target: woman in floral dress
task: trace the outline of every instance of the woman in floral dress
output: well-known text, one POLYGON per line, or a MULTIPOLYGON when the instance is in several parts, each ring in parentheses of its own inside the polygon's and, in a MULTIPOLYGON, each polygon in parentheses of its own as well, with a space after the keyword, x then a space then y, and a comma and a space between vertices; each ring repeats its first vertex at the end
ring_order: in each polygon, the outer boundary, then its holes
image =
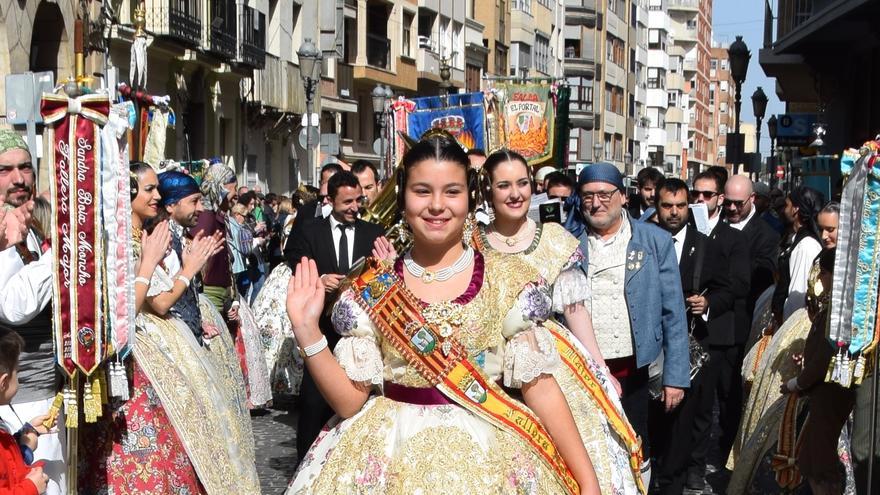
POLYGON ((132 223, 135 251, 141 257, 135 287, 137 316, 135 338, 128 348, 116 350, 125 360, 130 386, 129 397, 114 401, 98 423, 82 425, 78 492, 94 494, 191 494, 260 493, 254 461, 253 441, 247 413, 237 395, 220 387, 223 382, 208 356, 184 322, 167 314, 167 310, 183 293, 191 279, 198 273, 222 241, 210 236, 194 240, 184 252, 181 269, 170 275, 162 265, 170 239, 167 222, 161 222, 150 235, 142 232, 144 221, 157 215, 159 200, 157 175, 147 164, 136 163, 130 168, 133 176, 132 223))
POLYGON ((631 450, 638 447, 638 442, 619 401, 619 385, 605 366, 595 338, 589 311, 590 287, 580 263, 584 259, 578 247, 579 242, 560 225, 555 223, 539 224, 528 218, 533 186, 530 169, 525 159, 515 151, 500 150, 490 155, 482 167, 480 191, 494 213, 492 223, 475 231, 474 242, 492 266, 497 262, 499 269, 489 271, 503 277, 513 276, 504 266, 507 258, 520 258, 531 270, 527 277, 546 280, 552 307, 543 308, 538 318, 541 324, 557 329, 556 335, 577 349, 580 359, 590 370, 589 387, 578 381, 570 366, 560 366, 554 374, 563 389, 595 468, 604 493, 640 493, 640 466, 632 466, 631 450), (554 315, 558 316, 565 326, 556 321, 554 315))
POLYGON ((405 156, 398 177, 399 205, 412 232, 413 247, 390 266, 372 259, 361 274, 350 282, 333 309, 333 324, 342 337, 332 355, 317 324, 325 296, 314 262, 303 258, 290 282, 287 309, 298 342, 318 386, 338 415, 311 447, 287 493, 527 493, 601 493, 595 473, 563 393, 552 374, 560 364, 560 357, 547 330, 533 323, 528 288, 489 274, 485 257, 462 242, 465 220, 476 204, 475 179, 464 151, 454 142, 436 137, 416 144, 405 156), (518 400, 496 385, 498 380, 522 397, 518 400))

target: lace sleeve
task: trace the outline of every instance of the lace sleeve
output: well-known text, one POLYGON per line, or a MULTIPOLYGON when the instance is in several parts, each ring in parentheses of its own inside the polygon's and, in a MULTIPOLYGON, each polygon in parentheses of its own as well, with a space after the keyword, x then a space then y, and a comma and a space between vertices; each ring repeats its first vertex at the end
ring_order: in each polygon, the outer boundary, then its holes
POLYGON ((519 388, 544 373, 552 373, 559 365, 560 359, 553 337, 548 330, 538 325, 550 317, 551 301, 549 288, 542 280, 527 284, 502 322, 502 332, 507 342, 505 346, 503 360, 503 381, 505 386, 519 388))
POLYGON ((528 383, 543 374, 551 374, 557 369, 561 362, 553 337, 545 327, 534 326, 529 330, 519 333, 509 340, 506 345, 503 363, 503 381, 505 386, 515 388, 521 388, 523 384, 528 383))
POLYGON ((331 317, 334 328, 342 337, 335 347, 334 355, 351 380, 369 385, 380 385, 383 381, 383 361, 376 331, 366 312, 353 300, 354 295, 350 291, 346 291, 340 297, 333 310, 331 317))
POLYGON ((581 303, 587 303, 591 297, 589 283, 585 274, 578 264, 572 264, 558 275, 553 287, 552 303, 553 311, 557 313, 563 312, 564 308, 569 305, 581 303))
POLYGON ((147 294, 147 297, 153 297, 159 294, 173 290, 174 285, 174 281, 164 268, 160 264, 155 270, 151 279, 147 294))

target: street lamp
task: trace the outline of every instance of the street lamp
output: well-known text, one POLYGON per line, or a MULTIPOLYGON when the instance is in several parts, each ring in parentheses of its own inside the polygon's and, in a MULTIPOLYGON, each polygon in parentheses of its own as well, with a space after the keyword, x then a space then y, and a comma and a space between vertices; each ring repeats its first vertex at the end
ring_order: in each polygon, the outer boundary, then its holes
MULTIPOLYGON (((767 121, 768 134, 771 140, 770 151, 770 162, 776 167, 777 166, 775 159, 775 143, 777 135, 777 119, 774 113, 767 121)), ((777 180, 776 177, 776 169, 770 170, 771 176, 771 183, 775 186, 777 180)))
POLYGON ((599 162, 602 156, 603 147, 602 144, 598 143, 594 143, 593 146, 593 151, 594 163, 599 162))
MULTIPOLYGON (((311 169, 313 162, 311 137, 312 123, 311 116, 313 112, 313 107, 314 95, 320 80, 320 76, 322 57, 322 53, 314 44, 310 38, 305 38, 303 43, 297 52, 302 80, 303 80, 306 101, 307 117, 307 129, 306 134, 308 165, 311 169)), ((315 178, 316 181, 321 180, 316 169, 315 178)))
POLYGON ((735 138, 737 141, 737 155, 734 160, 734 174, 738 173, 739 165, 742 161, 743 145, 740 135, 741 88, 742 84, 746 78, 750 57, 750 53, 747 46, 743 41, 741 36, 736 36, 736 40, 732 43, 728 49, 728 57, 730 61, 730 72, 735 84, 735 138))
POLYGON ((380 168, 384 173, 387 172, 386 167, 386 144, 385 140, 386 116, 388 100, 394 95, 390 87, 378 84, 371 93, 375 121, 379 131, 380 153, 380 168))
POLYGON ((624 154, 625 171, 628 176, 634 172, 631 170, 633 162, 633 157, 632 153, 628 152, 624 154))
MULTIPOLYGON (((768 99, 760 86, 755 91, 751 97, 753 105, 753 112, 756 119, 756 154, 758 155, 760 164, 760 141, 762 121, 765 115, 768 99)), ((762 170, 755 171, 753 178, 757 178, 762 170)))

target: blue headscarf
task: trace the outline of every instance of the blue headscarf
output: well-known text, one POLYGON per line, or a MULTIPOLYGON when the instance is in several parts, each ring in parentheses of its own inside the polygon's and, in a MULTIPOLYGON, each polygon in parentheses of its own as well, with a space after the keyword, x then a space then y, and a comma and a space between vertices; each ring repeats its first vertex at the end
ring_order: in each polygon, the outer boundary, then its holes
POLYGON ((582 202, 580 196, 580 188, 585 184, 597 182, 603 182, 614 186, 622 192, 625 190, 623 182, 623 176, 617 167, 609 163, 601 162, 583 168, 578 177, 577 186, 570 196, 565 202, 564 208, 568 213, 565 226, 568 231, 574 236, 579 238, 587 228, 587 223, 583 215, 582 208, 582 202))
POLYGON ((199 186, 193 177, 178 171, 167 171, 159 175, 159 180, 158 189, 161 196, 160 202, 162 206, 174 205, 184 198, 193 194, 201 192, 199 186))

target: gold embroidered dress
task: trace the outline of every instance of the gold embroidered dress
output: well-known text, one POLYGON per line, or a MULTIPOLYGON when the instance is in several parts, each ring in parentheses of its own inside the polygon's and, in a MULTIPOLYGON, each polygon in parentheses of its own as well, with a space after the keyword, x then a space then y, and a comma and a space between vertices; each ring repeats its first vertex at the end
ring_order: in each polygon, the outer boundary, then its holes
POLYGON ((742 372, 748 382, 751 376, 751 386, 733 448, 727 461, 727 467, 733 471, 730 486, 730 493, 743 493, 764 453, 777 432, 786 399, 780 391, 780 386, 800 374, 801 366, 794 358, 802 355, 812 323, 810 317, 811 311, 818 312, 824 290, 818 278, 819 272, 818 263, 814 263, 808 281, 808 307, 797 309, 773 335, 765 349, 760 353, 760 341, 751 349, 745 359, 742 372))
MULTIPOLYGON (((203 295, 199 301, 204 322, 217 326, 222 334, 207 348, 201 346, 183 320, 172 316, 162 317, 144 312, 137 314, 135 337, 129 362, 133 377, 131 399, 113 405, 105 416, 108 420, 88 429, 90 452, 82 454, 80 493, 132 494, 163 493, 179 495, 191 495, 195 493, 256 495, 261 492, 254 459, 254 444, 249 414, 245 406, 243 382, 228 332, 220 315, 203 295)), ((148 297, 170 290, 174 284, 170 275, 160 265, 151 279, 148 297)))
MULTIPOLYGON (((565 327, 547 315, 546 325, 551 325, 580 352, 601 389, 590 392, 583 388, 567 365, 558 367, 554 374, 571 409, 583 441, 592 461, 602 492, 610 494, 638 494, 639 489, 630 464, 630 453, 626 444, 614 429, 613 422, 601 405, 614 408, 625 423, 625 415, 617 394, 609 378, 574 335, 565 327)), ((486 257, 488 273, 509 279, 518 279, 517 284, 542 279, 550 286, 553 313, 561 314, 565 306, 588 302, 590 297, 589 282, 580 266, 583 256, 580 252, 578 240, 556 223, 538 224, 533 242, 526 250, 515 254, 506 254, 491 248, 485 229, 481 228, 475 241, 486 257), (510 264, 512 259, 523 260, 530 270, 523 271, 510 264)))
MULTIPOLYGON (((351 380, 372 386, 379 395, 373 395, 356 415, 346 420, 332 419, 308 452, 287 493, 291 494, 506 494, 565 494, 565 489, 537 453, 520 437, 501 429, 455 403, 427 398, 436 392, 384 337, 356 300, 357 296, 350 288, 342 293, 331 314, 335 328, 342 335, 334 354, 351 380)), ((464 346, 470 360, 491 379, 514 389, 544 373, 553 373, 561 362, 548 331, 534 325, 528 316, 532 311, 548 309, 551 303, 544 291, 512 286, 501 277, 484 273, 484 259, 477 251, 474 261, 474 273, 468 290, 454 301, 423 306, 424 317, 453 324, 455 338, 464 346)), ((395 266, 398 274, 403 273, 400 259, 395 266)))

